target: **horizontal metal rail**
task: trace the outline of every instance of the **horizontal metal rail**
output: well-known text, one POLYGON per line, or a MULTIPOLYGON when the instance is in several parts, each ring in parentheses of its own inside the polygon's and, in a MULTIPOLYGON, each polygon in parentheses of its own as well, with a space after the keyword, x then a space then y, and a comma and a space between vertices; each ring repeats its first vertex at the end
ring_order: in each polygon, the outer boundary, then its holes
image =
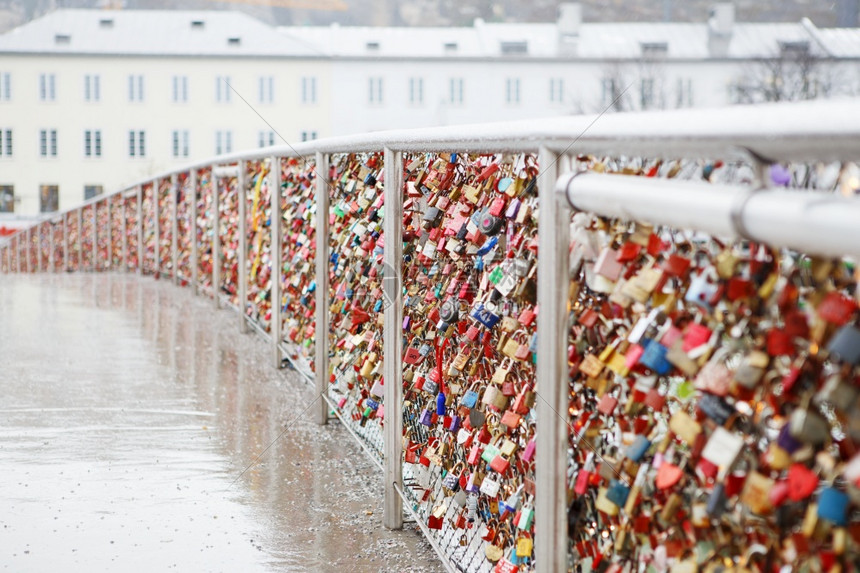
MULTIPOLYGON (((193 170, 215 166, 219 174, 233 174, 236 162, 247 160, 260 160, 269 157, 310 157, 316 154, 351 153, 388 148, 395 151, 445 151, 456 149, 461 152, 536 151, 542 147, 554 152, 614 156, 636 155, 672 158, 711 158, 748 160, 756 157, 784 161, 850 161, 860 157, 860 100, 839 100, 701 109, 561 117, 532 120, 387 131, 329 138, 226 154, 191 163, 123 186, 119 193, 131 193, 135 186, 193 170)), ((66 211, 73 210, 105 200, 107 196, 100 195, 66 211)))

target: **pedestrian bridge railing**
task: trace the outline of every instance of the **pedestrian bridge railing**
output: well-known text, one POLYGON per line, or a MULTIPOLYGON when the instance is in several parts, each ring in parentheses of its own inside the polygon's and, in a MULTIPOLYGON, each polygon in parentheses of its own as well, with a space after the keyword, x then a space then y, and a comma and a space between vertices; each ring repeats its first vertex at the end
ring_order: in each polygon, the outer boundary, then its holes
POLYGON ((413 516, 449 571, 670 570, 769 569, 782 565, 847 571, 856 566, 860 536, 860 474, 858 272, 860 230, 860 102, 849 101, 605 116, 374 133, 220 156, 154 177, 56 214, 16 234, 0 246, 2 272, 121 271, 170 280, 239 313, 238 330, 257 330, 271 345, 274 368, 290 361, 319 397, 306 407, 321 425, 335 415, 380 468, 385 489, 384 526, 402 527, 404 508, 413 516))

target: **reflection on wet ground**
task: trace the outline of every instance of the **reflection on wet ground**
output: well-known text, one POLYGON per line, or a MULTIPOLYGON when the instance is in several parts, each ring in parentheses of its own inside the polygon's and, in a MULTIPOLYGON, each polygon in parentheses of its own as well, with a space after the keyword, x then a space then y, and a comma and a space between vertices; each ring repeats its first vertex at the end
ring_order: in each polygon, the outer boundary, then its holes
POLYGON ((168 283, 122 275, 0 276, 0 529, 0 569, 12 571, 442 571, 433 553, 413 526, 395 533, 381 527, 382 495, 379 476, 343 428, 333 423, 323 429, 301 416, 249 471, 238 476, 313 399, 313 392, 293 372, 272 370, 266 345, 258 336, 238 334, 237 316, 168 283))

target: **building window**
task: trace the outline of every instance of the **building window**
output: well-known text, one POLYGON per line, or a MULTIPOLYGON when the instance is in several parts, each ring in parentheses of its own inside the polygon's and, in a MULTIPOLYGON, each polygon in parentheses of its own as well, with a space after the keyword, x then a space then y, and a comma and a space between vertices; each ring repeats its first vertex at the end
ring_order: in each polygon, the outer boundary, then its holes
POLYGON ((177 103, 181 102, 183 103, 188 101, 188 92, 187 88, 188 80, 187 76, 172 76, 172 101, 177 103))
POLYGON ((273 146, 275 143, 275 135, 274 131, 268 130, 262 130, 258 132, 258 143, 259 147, 273 146))
POLYGON ((383 79, 380 77, 371 77, 369 80, 369 97, 368 102, 372 104, 381 104, 383 101, 383 79))
POLYGON ((88 200, 103 194, 103 185, 84 185, 84 200, 88 200))
POLYGON ((217 130, 215 136, 215 151, 216 155, 219 155, 232 152, 232 132, 228 130, 217 130))
POLYGON ((11 74, 8 72, 0 73, 0 101, 11 101, 11 74))
POLYGON ((39 87, 40 101, 55 101, 56 97, 56 85, 55 74, 44 74, 40 74, 39 87))
POLYGON ((231 81, 230 76, 216 76, 216 102, 221 103, 229 103, 231 100, 231 81))
POLYGON ((102 153, 102 149, 101 130, 85 130, 84 135, 84 153, 85 157, 101 157, 102 153))
POLYGON ((678 78, 677 83, 677 88, 676 92, 677 98, 677 107, 693 107, 693 99, 692 80, 689 78, 678 78))
POLYGON ((58 185, 40 185, 40 212, 44 213, 49 212, 56 212, 59 208, 59 194, 58 185))
POLYGON ((185 157, 189 157, 189 134, 188 130, 174 130, 172 133, 172 154, 174 158, 185 157))
POLYGON ((261 103, 273 103, 273 94, 274 78, 271 76, 260 76, 258 82, 258 101, 261 103))
POLYGON ((409 103, 411 104, 418 105, 423 104, 424 100, 423 85, 423 78, 415 77, 409 78, 409 103))
POLYGON ((57 157, 57 129, 48 130, 44 129, 40 131, 39 148, 41 157, 57 157))
POLYGON ((602 81, 602 100, 604 106, 608 106, 614 103, 617 97, 618 99, 621 94, 619 83, 615 78, 604 78, 602 81))
POLYGON ((313 104, 317 102, 316 81, 316 77, 303 77, 301 83, 301 100, 303 104, 313 104))
POLYGON ((464 81, 462 78, 451 78, 449 82, 449 103, 455 105, 459 105, 463 103, 464 81))
POLYGON ((84 100, 87 102, 96 102, 100 101, 100 75, 91 75, 89 74, 84 76, 84 100))
POLYGON ((655 101, 655 95, 654 90, 655 84, 653 78, 642 78, 640 84, 640 97, 641 109, 646 110, 654 107, 655 101))
POLYGON ((317 132, 315 131, 302 131, 301 134, 301 141, 304 141, 303 142, 317 139, 317 132))
POLYGON ((564 95, 564 84, 562 78, 550 78, 549 91, 549 101, 552 103, 556 103, 558 104, 563 103, 564 95))
POLYGON ((13 157, 13 133, 11 129, 0 129, 0 157, 13 157))
POLYGON ((144 98, 144 77, 141 75, 128 75, 129 102, 142 102, 144 98))
POLYGON ((516 104, 520 103, 520 82, 519 78, 506 78, 506 103, 511 104, 516 104))
POLYGON ((146 156, 145 137, 145 131, 141 130, 129 130, 129 157, 140 157, 142 158, 146 156))
POLYGON ((14 185, 0 185, 0 212, 7 213, 14 213, 14 185))

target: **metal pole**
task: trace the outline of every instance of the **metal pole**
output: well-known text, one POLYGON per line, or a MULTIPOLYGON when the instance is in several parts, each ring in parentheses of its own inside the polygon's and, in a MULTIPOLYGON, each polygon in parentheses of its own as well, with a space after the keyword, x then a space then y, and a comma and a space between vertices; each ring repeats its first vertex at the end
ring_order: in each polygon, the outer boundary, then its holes
MULTIPOLYGON (((317 152, 315 160, 316 179, 315 184, 315 197, 316 207, 314 236, 316 248, 315 257, 315 360, 315 391, 318 396, 323 396, 328 392, 329 380, 329 255, 329 167, 330 155, 317 152)), ((324 426, 328 420, 328 406, 326 401, 320 397, 319 405, 316 409, 316 422, 324 426)))
MULTIPOLYGON (((113 263, 113 231, 112 226, 114 196, 110 196, 106 199, 107 215, 107 223, 106 227, 107 237, 107 251, 105 265, 106 270, 112 269, 113 263)), ((116 195, 121 197, 121 194, 116 195)))
POLYGON ((247 196, 245 186, 246 161, 239 161, 237 168, 237 196, 238 230, 239 237, 238 246, 238 269, 237 274, 238 286, 238 305, 240 317, 239 326, 239 331, 245 334, 248 330, 246 316, 247 296, 248 272, 246 260, 247 254, 247 235, 246 222, 247 196))
POLYGON ((62 217, 63 231, 63 271, 68 273, 69 269, 69 253, 68 230, 68 213, 64 213, 62 217))
POLYGON ((137 245, 138 249, 137 272, 138 276, 143 274, 145 249, 143 241, 144 237, 143 204, 143 188, 142 185, 137 187, 137 232, 138 238, 137 245))
POLYGON ((160 279, 160 218, 160 181, 155 179, 152 183, 152 206, 153 214, 154 236, 154 275, 160 279))
POLYGON ((171 195, 171 226, 172 233, 171 250, 172 272, 174 285, 179 283, 177 264, 178 264, 178 223, 177 219, 178 185, 178 176, 174 173, 171 177, 170 191, 171 195))
POLYGON ((282 221, 281 212, 281 176, 280 161, 278 157, 272 155, 270 162, 269 186, 271 206, 270 216, 271 226, 270 262, 271 266, 271 316, 270 331, 272 336, 274 367, 280 369, 282 358, 280 349, 281 333, 281 283, 282 279, 281 248, 282 221))
POLYGON ((216 309, 220 307, 219 293, 220 287, 220 219, 219 196, 219 185, 213 169, 210 179, 210 190, 212 197, 210 204, 212 211, 213 233, 211 246, 212 252, 211 256, 212 266, 212 288, 214 301, 216 309))
MULTIPOLYGON (((383 288, 388 305, 384 313, 383 358, 384 400, 386 413, 383 433, 384 441, 384 493, 383 526, 390 529, 401 529, 403 524, 402 501, 396 486, 402 486, 402 363, 402 299, 400 285, 400 275, 402 266, 403 170, 403 153, 385 147, 384 156, 385 177, 384 182, 385 198, 383 230, 385 239, 383 288), (394 276, 386 276, 390 272, 394 276)), ((327 336, 327 332, 320 330, 320 336, 327 336)))
POLYGON ((567 296, 569 289, 569 261, 568 257, 570 210, 566 202, 556 199, 555 185, 558 170, 556 153, 542 147, 539 152, 538 162, 542 170, 538 182, 540 205, 538 235, 538 305, 541 310, 538 320, 538 347, 536 371, 537 413, 536 437, 537 441, 535 476, 537 494, 535 501, 535 553, 536 573, 546 573, 567 570, 567 461, 568 423, 564 416, 568 410, 567 385, 567 296))
POLYGON ((128 272, 128 236, 127 213, 127 198, 124 192, 120 194, 121 202, 121 234, 122 232, 121 241, 121 267, 123 272, 128 272))
POLYGON ((55 271, 55 258, 56 260, 55 252, 58 245, 55 244, 56 236, 56 222, 52 219, 48 224, 50 232, 50 238, 48 246, 49 255, 48 256, 48 272, 53 274, 55 271))
POLYGON ((77 230, 78 228, 77 239, 78 271, 84 270, 83 266, 83 208, 78 208, 76 212, 77 216, 77 230))
POLYGON ((45 223, 41 223, 36 226, 37 232, 37 256, 38 272, 42 272, 44 265, 44 231, 45 223))
POLYGON ((192 291, 194 295, 198 295, 198 254, 197 231, 197 169, 192 169, 189 174, 189 186, 190 192, 187 198, 189 202, 189 216, 191 232, 190 242, 191 248, 190 260, 192 291))
POLYGON ((91 272, 98 272, 98 202, 92 204, 92 240, 91 251, 92 251, 91 272))

